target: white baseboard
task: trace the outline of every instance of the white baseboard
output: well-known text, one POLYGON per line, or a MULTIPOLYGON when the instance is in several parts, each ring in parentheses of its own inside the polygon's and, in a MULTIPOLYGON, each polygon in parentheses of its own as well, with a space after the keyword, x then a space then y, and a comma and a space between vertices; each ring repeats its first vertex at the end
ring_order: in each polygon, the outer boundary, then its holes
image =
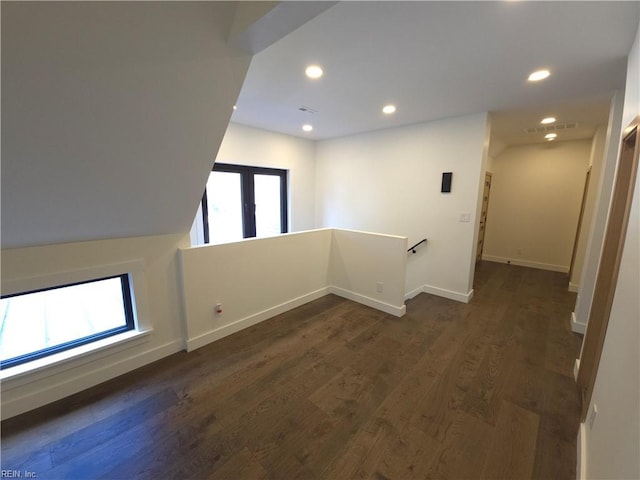
POLYGON ((578 372, 579 372, 580 359, 579 358, 575 360, 573 373, 574 375, 574 379, 577 383, 578 372))
POLYGON ((571 330, 575 333, 583 334, 583 336, 586 332, 586 324, 579 322, 578 321, 575 312, 571 312, 571 330))
POLYGON ((7 391, 3 392, 1 416, 2 420, 18 415, 61 399, 89 388, 178 352, 182 350, 182 340, 176 340, 150 350, 131 356, 121 355, 119 360, 104 364, 84 373, 75 374, 69 378, 59 382, 14 398, 8 398, 7 391))
POLYGON ((192 338, 186 340, 186 350, 189 352, 225 337, 275 316, 281 314, 324 296, 330 293, 330 287, 325 287, 280 304, 244 318, 192 338))
POLYGON ((560 272, 564 273, 568 273, 569 269, 569 266, 565 266, 550 264, 536 262, 519 259, 514 259, 510 258, 487 255, 482 255, 483 260, 495 262, 500 263, 509 263, 513 265, 552 271, 560 272))
POLYGON ((579 284, 574 284, 576 283, 569 282, 568 291, 573 293, 577 293, 579 289, 579 284))
POLYGON ((398 317, 402 317, 406 312, 406 305, 399 306, 395 306, 369 297, 347 290, 334 286, 329 287, 330 292, 336 295, 373 308, 398 317))
POLYGON ((423 292, 446 298, 464 303, 469 303, 473 297, 474 293, 473 289, 466 294, 428 285, 424 285, 422 289, 423 292))
POLYGON ((581 423, 578 434, 577 445, 576 479, 581 480, 587 480, 586 443, 586 427, 585 423, 581 423))
POLYGON ((424 292, 424 288, 421 286, 407 293, 406 293, 404 297, 405 301, 409 300, 424 292))

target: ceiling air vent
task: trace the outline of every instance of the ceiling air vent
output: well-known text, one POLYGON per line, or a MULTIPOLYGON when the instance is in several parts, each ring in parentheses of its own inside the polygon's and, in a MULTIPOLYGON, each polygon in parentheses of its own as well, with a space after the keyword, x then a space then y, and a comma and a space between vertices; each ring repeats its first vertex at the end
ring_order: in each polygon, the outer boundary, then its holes
POLYGON ((317 110, 315 110, 309 107, 305 106, 301 106, 297 109, 300 111, 306 113, 313 114, 317 113, 317 110))
POLYGON ((524 129, 525 133, 531 134, 540 133, 544 133, 568 129, 575 129, 579 125, 575 122, 571 122, 569 123, 558 123, 553 125, 533 127, 524 129))

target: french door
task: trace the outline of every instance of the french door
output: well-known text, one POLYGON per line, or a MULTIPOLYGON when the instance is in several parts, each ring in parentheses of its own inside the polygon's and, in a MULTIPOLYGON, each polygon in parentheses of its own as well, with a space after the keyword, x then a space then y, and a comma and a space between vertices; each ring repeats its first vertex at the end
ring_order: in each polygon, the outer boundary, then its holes
POLYGON ((202 202, 205 243, 219 244, 239 240, 243 238, 270 236, 288 232, 287 211, 287 170, 216 163, 210 175, 202 202))

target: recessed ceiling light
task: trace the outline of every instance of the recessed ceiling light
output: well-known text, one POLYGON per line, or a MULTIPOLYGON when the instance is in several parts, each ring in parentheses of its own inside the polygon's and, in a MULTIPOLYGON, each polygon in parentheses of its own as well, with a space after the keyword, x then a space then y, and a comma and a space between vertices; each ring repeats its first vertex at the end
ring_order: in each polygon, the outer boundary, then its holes
POLYGON ((545 79, 550 76, 550 74, 549 70, 544 69, 542 70, 535 71, 529 75, 528 80, 532 82, 536 82, 545 79))
POLYGON ((396 107, 394 105, 390 104, 389 105, 385 105, 382 109, 382 112, 386 114, 391 114, 395 112, 396 111, 396 107))
POLYGON ((312 131, 313 129, 312 125, 308 124, 306 124, 302 126, 303 131, 308 132, 312 131))
POLYGON ((557 133, 550 133, 545 135, 545 139, 550 140, 552 140, 556 138, 557 137, 557 133))
POLYGON ((555 117, 547 117, 543 119, 542 119, 540 123, 543 124, 549 124, 557 122, 555 117))
POLYGON ((305 73, 309 78, 315 79, 319 78, 323 75, 323 71, 321 67, 317 65, 311 65, 306 68, 305 73))

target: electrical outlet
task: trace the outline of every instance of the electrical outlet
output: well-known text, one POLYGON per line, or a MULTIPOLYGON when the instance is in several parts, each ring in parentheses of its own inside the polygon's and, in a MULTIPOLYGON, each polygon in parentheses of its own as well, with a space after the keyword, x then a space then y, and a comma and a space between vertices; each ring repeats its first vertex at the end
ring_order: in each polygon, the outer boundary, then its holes
POLYGON ((214 316, 217 317, 222 316, 223 312, 223 307, 221 303, 217 303, 214 308, 214 316))
POLYGON ((383 282, 378 282, 376 286, 376 292, 378 293, 382 293, 383 291, 383 282))

